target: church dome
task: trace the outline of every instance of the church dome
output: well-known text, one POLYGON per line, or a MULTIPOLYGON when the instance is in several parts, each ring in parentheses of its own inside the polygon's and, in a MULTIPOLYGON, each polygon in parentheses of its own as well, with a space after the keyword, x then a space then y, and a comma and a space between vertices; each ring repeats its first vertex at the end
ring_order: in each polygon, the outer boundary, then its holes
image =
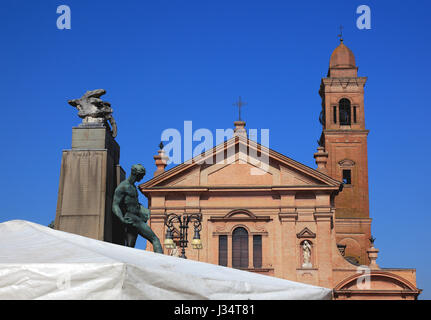
POLYGON ((340 45, 334 50, 331 56, 330 61, 330 68, 335 68, 339 67, 348 68, 356 68, 355 58, 353 52, 341 41, 340 45))

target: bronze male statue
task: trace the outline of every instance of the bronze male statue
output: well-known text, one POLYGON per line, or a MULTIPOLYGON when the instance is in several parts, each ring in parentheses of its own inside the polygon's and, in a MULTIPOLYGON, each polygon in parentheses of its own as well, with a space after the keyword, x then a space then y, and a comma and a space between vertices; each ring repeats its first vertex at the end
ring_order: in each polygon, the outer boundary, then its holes
POLYGON ((160 241, 150 227, 146 223, 150 216, 150 210, 141 205, 138 200, 138 193, 134 183, 140 181, 145 175, 145 169, 140 163, 132 166, 129 178, 121 182, 117 187, 115 191, 112 208, 113 212, 120 220, 124 224, 126 233, 126 246, 134 247, 135 245, 138 234, 148 240, 153 246, 153 251, 157 253, 163 253, 163 250, 160 241))

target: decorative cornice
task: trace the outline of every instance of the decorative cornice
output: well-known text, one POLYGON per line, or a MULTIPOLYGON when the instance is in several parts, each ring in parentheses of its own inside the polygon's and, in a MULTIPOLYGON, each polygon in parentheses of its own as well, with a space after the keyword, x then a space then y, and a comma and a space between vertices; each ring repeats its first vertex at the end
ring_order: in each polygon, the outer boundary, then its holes
POLYGON ((325 78, 322 78, 322 82, 325 86, 329 86, 331 87, 339 85, 341 86, 351 84, 358 86, 360 85, 364 86, 368 78, 366 77, 329 77, 325 78))
POLYGON ((244 222, 248 221, 259 222, 257 221, 266 222, 274 220, 269 216, 256 216, 255 218, 249 217, 234 217, 236 216, 230 217, 210 216, 209 220, 207 221, 214 222, 231 222, 235 221, 236 222, 244 222))
POLYGON ((368 129, 345 129, 347 130, 341 129, 326 129, 322 132, 326 135, 335 135, 340 134, 344 135, 349 134, 364 134, 368 135, 369 131, 368 129))
POLYGON ((266 222, 274 220, 269 216, 259 216, 254 214, 250 211, 246 209, 241 208, 237 208, 235 209, 230 211, 230 212, 223 216, 210 216, 209 220, 207 221, 216 222, 233 222, 231 221, 239 222, 243 222, 250 221, 257 222, 259 221, 266 222))
POLYGON ((423 291, 419 289, 415 290, 335 290, 334 288, 333 292, 335 296, 336 297, 341 296, 362 295, 370 295, 374 297, 376 295, 391 295, 412 296, 416 297, 423 291))
POLYGON ((194 192, 199 193, 211 191, 212 192, 248 192, 252 191, 257 192, 266 191, 264 192, 283 191, 308 191, 312 190, 321 191, 338 191, 341 186, 318 185, 271 185, 267 186, 263 185, 264 186, 195 186, 171 186, 153 187, 141 188, 140 190, 143 194, 147 193, 151 193, 174 192, 194 192))
POLYGON ((274 268, 240 268, 240 270, 244 270, 246 271, 259 273, 264 272, 273 272, 274 270, 274 268))
MULTIPOLYGON (((414 284, 410 282, 406 279, 398 275, 382 270, 370 270, 369 274, 371 281, 373 281, 373 277, 378 276, 385 278, 389 282, 398 282, 407 288, 403 290, 393 290, 395 292, 399 292, 401 291, 406 292, 419 293, 420 291, 414 284)), ((360 290, 342 289, 352 283, 354 283, 358 278, 364 276, 360 273, 356 273, 339 282, 334 288, 334 292, 343 293, 348 292, 363 293, 368 290, 360 290)), ((386 290, 369 290, 372 292, 380 291, 387 292, 386 290)), ((393 291, 389 290, 387 291, 393 291)))

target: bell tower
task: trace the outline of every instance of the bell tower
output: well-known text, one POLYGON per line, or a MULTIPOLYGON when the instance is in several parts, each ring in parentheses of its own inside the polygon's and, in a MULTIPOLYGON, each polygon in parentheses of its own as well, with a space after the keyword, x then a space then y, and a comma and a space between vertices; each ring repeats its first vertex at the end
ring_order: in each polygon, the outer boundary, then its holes
POLYGON ((344 185, 343 190, 334 198, 337 238, 337 242, 341 245, 347 245, 345 253, 357 263, 367 263, 366 250, 369 246, 370 231, 369 206, 368 172, 367 155, 367 139, 368 131, 365 126, 364 97, 364 88, 367 78, 358 76, 358 70, 353 52, 344 43, 341 37, 339 46, 331 54, 327 77, 322 79, 319 93, 322 99, 322 109, 319 119, 323 127, 322 133, 319 142, 320 147, 324 147, 328 157, 326 168, 326 174, 339 181, 343 181, 344 185))

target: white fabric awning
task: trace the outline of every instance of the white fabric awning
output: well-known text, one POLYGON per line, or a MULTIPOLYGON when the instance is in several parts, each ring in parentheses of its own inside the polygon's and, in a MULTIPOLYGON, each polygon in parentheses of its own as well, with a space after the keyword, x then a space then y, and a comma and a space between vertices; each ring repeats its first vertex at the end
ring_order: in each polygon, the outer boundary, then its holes
POLYGON ((19 220, 0 223, 0 299, 164 299, 168 300, 205 299, 235 300, 252 299, 332 299, 332 290, 254 273, 170 256, 122 246, 52 229, 35 223, 19 220))

